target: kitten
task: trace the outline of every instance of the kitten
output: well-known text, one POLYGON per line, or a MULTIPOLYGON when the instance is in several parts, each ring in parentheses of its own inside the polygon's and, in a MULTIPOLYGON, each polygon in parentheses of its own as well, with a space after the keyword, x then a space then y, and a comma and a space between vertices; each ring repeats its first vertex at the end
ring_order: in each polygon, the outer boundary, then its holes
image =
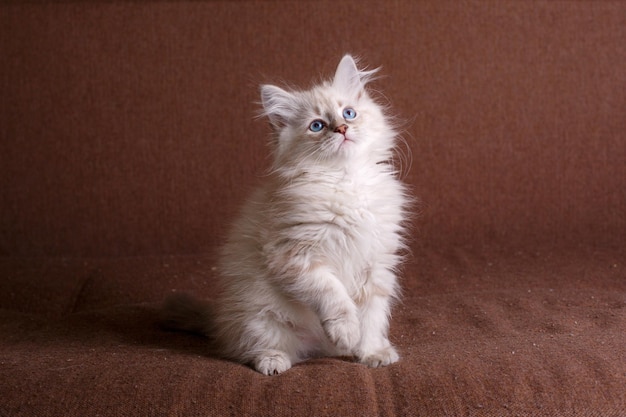
POLYGON ((175 296, 166 301, 165 314, 170 326, 211 335, 220 355, 252 366, 263 375, 275 375, 310 357, 329 356, 352 356, 369 367, 387 366, 400 358, 388 338, 390 304, 399 293, 395 271, 401 260, 404 226, 409 199, 393 165, 397 133, 382 107, 371 98, 366 86, 376 71, 359 71, 353 58, 347 54, 340 62, 333 79, 307 91, 290 91, 271 85, 261 86, 262 114, 268 118, 274 131, 271 143, 273 165, 262 186, 251 196, 234 225, 222 252, 220 270, 223 292, 212 306, 184 295, 175 296))

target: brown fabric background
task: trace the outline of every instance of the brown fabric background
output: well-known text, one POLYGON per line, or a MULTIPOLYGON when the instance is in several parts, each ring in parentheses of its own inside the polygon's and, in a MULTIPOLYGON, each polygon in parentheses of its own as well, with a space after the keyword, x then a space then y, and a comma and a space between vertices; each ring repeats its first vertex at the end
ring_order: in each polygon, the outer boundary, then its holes
POLYGON ((492 416, 507 415, 626 415, 626 37, 626 3, 618 1, 180 1, 8 2, 0 5, 0 416, 106 415, 181 416, 210 415, 428 415, 492 416), (202 339, 161 331, 155 320, 159 301, 171 290, 189 290, 209 298, 215 289, 214 254, 236 209, 266 168, 266 121, 254 119, 260 82, 286 82, 305 87, 330 74, 345 51, 361 56, 367 65, 384 67, 376 85, 406 124, 405 179, 420 200, 413 235, 413 254, 403 273, 404 298, 394 313, 391 335, 402 353, 402 362, 377 371, 335 358, 306 362, 277 378, 264 378, 248 368, 206 356, 202 339))
POLYGON ((503 242, 591 240, 618 243, 626 230, 623 179, 626 175, 625 116, 626 20, 622 2, 332 2, 229 1, 223 2, 105 2, 46 3, 25 6, 10 2, 2 6, 2 176, 0 182, 3 194, 1 254, 10 255, 130 255, 197 252, 218 242, 226 221, 265 167, 265 122, 253 120, 260 82, 285 80, 304 87, 314 78, 330 74, 345 51, 361 55, 369 66, 384 65, 384 77, 377 85, 407 124, 406 138, 413 159, 406 177, 423 203, 418 239, 446 245, 496 239, 503 242))

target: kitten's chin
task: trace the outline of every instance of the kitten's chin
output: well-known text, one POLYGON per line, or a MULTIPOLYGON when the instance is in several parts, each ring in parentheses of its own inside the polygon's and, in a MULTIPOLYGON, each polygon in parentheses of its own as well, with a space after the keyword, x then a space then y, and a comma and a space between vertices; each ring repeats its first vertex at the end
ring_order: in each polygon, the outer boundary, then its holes
POLYGON ((353 137, 346 135, 345 136, 341 135, 343 136, 337 138, 336 141, 336 151, 339 152, 351 152, 355 149, 352 149, 357 146, 357 142, 353 137))
POLYGON ((333 153, 333 157, 337 160, 343 162, 351 160, 355 158, 359 154, 361 147, 359 142, 349 138, 343 138, 339 140, 333 153))
POLYGON ((341 146, 348 146, 348 144, 353 144, 355 143, 353 139, 348 137, 345 137, 342 139, 341 146))

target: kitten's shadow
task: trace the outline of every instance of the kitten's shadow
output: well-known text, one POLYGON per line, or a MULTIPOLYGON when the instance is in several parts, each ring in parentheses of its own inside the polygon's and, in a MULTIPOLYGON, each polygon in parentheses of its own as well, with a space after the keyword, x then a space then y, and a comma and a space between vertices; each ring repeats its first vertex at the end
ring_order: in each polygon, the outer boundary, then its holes
POLYGON ((123 305, 101 310, 79 313, 65 321, 65 325, 72 328, 66 328, 66 335, 92 343, 100 341, 105 344, 114 344, 118 346, 144 346, 152 349, 167 350, 188 355, 201 356, 217 360, 221 359, 210 350, 209 338, 194 334, 170 330, 161 323, 160 305, 152 304, 142 304, 138 305, 123 305))
MULTIPOLYGON (((245 368, 254 373, 253 368, 223 358, 211 351, 209 338, 200 335, 167 329, 162 323, 160 305, 152 304, 142 304, 140 305, 125 305, 107 309, 76 314, 72 319, 65 322, 62 329, 56 332, 60 336, 65 335, 86 344, 96 344, 100 347, 105 346, 145 348, 149 350, 166 350, 180 355, 199 356, 211 361, 227 362, 234 367, 245 368)), ((302 370, 311 366, 337 366, 341 364, 354 363, 353 358, 343 357, 323 357, 310 359, 295 365, 302 370)))

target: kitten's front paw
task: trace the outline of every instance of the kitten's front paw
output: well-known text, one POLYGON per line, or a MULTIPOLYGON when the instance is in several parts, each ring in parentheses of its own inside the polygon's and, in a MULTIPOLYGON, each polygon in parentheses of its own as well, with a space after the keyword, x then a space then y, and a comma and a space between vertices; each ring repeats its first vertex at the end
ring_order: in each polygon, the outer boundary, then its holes
POLYGON ((288 355, 284 352, 277 350, 267 350, 257 357, 254 363, 255 369, 262 374, 270 376, 277 375, 291 368, 291 361, 288 355))
POLYGON ((359 359, 360 363, 367 365, 369 367, 374 368, 386 366, 396 362, 399 360, 399 356, 396 350, 391 346, 387 346, 389 347, 382 348, 374 352, 364 353, 359 355, 359 359))
POLYGON ((324 329, 327 335, 334 345, 343 352, 352 353, 355 348, 358 344, 361 336, 360 331, 360 325, 356 316, 348 315, 346 317, 331 319, 329 319, 323 322, 324 329))

